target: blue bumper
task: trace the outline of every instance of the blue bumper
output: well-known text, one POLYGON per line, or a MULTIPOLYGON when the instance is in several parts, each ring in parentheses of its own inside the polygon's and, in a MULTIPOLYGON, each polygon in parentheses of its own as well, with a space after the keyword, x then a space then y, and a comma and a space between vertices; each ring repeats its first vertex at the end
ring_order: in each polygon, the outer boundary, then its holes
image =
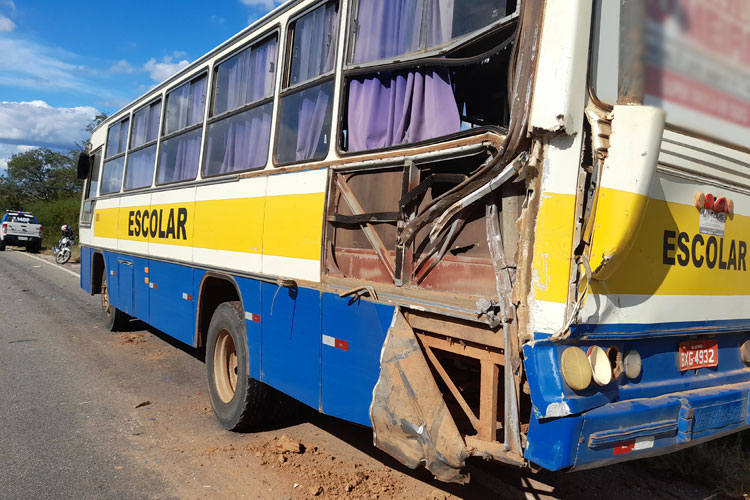
POLYGON ((525 455, 531 461, 550 470, 591 468, 629 460, 668 453, 698 443, 750 427, 750 408, 749 404, 750 382, 732 384, 674 393, 658 397, 613 402, 575 416, 552 419, 539 419, 532 417, 525 455))

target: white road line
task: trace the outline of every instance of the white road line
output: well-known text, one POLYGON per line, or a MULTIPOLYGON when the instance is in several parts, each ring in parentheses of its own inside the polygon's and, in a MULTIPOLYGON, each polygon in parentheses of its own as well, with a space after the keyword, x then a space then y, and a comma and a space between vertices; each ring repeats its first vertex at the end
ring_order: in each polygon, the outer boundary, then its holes
POLYGON ((80 274, 65 268, 59 265, 50 262, 46 260, 31 254, 24 252, 15 252, 18 254, 24 255, 28 257, 32 258, 49 265, 55 268, 80 278, 80 274))

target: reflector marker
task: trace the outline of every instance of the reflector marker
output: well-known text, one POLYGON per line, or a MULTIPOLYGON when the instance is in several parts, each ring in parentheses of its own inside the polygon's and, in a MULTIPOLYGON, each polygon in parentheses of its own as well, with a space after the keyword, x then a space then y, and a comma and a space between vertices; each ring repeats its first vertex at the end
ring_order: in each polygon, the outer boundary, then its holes
POLYGON ((191 294, 183 293, 182 292, 182 297, 184 300, 191 301, 193 300, 193 296, 191 294))
POLYGON ((149 288, 154 289, 154 290, 158 289, 157 283, 149 282, 149 288))
POLYGON ((339 339, 326 335, 322 335, 322 343, 325 345, 346 351, 350 350, 349 349, 349 345, 347 341, 339 339))
POLYGON ((245 312, 245 319, 253 322, 260 323, 261 317, 260 319, 260 315, 254 314, 250 312, 245 312))
POLYGON ((646 449, 653 448, 654 444, 654 436, 646 436, 623 442, 617 445, 613 449, 613 455, 619 455, 646 449))

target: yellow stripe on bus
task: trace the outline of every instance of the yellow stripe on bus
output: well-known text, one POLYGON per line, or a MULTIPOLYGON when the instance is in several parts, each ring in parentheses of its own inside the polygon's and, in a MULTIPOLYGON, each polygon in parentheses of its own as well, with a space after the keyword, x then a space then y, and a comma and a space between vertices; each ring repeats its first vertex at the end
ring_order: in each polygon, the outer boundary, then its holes
MULTIPOLYGON (((750 235, 750 217, 735 215, 727 218, 724 228, 724 237, 699 233, 699 211, 691 204, 682 204, 653 199, 649 199, 643 220, 630 250, 612 277, 605 281, 593 281, 591 292, 599 294, 686 295, 750 295, 750 287, 748 271, 748 239, 750 235)), ((623 203, 636 194, 619 191, 608 194, 623 203)), ((599 221, 600 230, 619 221, 599 221)))
POLYGON ((575 208, 575 195, 545 193, 542 197, 538 215, 534 247, 533 268, 534 297, 539 300, 562 303, 566 302, 568 291, 573 236, 575 208))
POLYGON ((266 198, 265 223, 263 242, 265 255, 272 255, 316 260, 320 259, 323 224, 324 200, 324 193, 275 196, 266 198))
POLYGON ((240 252, 306 259, 319 259, 324 205, 324 193, 306 194, 207 201, 102 209, 96 210, 94 229, 94 236, 199 248, 240 252))

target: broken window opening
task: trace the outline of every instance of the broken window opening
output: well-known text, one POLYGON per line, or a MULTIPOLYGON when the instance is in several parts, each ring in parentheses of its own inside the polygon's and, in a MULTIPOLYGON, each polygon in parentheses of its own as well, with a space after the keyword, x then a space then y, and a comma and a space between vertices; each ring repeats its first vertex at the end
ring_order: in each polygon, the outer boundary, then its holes
POLYGON ((480 128, 486 129, 505 130, 509 123, 508 92, 508 70, 512 54, 512 40, 516 23, 509 23, 448 53, 445 58, 423 59, 406 64, 398 62, 384 65, 365 73, 360 70, 346 72, 345 97, 343 101, 339 144, 341 151, 350 153, 384 149, 428 141, 480 128))
MULTIPOLYGON (((468 207, 456 217, 452 227, 432 243, 429 237, 430 226, 423 227, 411 244, 399 247, 399 236, 404 224, 419 214, 436 199, 462 182, 476 170, 488 156, 489 150, 484 149, 447 159, 432 159, 385 167, 333 172, 327 221, 325 273, 329 276, 442 292, 449 292, 478 297, 496 297, 496 284, 487 240, 484 204, 478 203, 468 207)), ((515 223, 520 211, 525 191, 522 181, 508 184, 489 196, 502 207, 499 223, 507 235, 504 241, 504 249, 512 266, 518 239, 515 223)))

